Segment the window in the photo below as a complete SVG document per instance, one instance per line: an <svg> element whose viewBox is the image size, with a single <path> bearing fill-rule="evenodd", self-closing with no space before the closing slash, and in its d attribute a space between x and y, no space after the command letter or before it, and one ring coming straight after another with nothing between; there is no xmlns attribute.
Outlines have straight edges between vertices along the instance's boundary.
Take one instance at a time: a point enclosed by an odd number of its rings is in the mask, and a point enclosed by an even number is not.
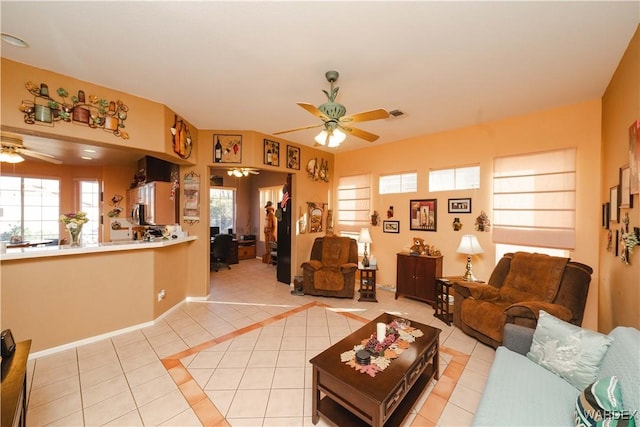
<svg viewBox="0 0 640 427"><path fill-rule="evenodd" d="M408 193L417 191L417 173L415 172L391 175L381 176L379 179L379 194Z"/></svg>
<svg viewBox="0 0 640 427"><path fill-rule="evenodd" d="M574 249L575 241L576 149L565 149L546 152L498 158L494 160L493 195L493 241L497 243L547 248Z"/></svg>
<svg viewBox="0 0 640 427"><path fill-rule="evenodd" d="M60 182L56 179L48 179L0 176L0 240L10 240L11 236L22 236L24 240L42 240L59 238L60 193Z"/></svg>
<svg viewBox="0 0 640 427"><path fill-rule="evenodd" d="M340 177L338 185L338 223L343 231L348 231L359 232L362 227L366 227L369 223L370 219L370 176L368 174L346 177Z"/></svg>
<svg viewBox="0 0 640 427"><path fill-rule="evenodd" d="M260 199L260 207L265 207L268 201L272 201L274 209L278 209L277 208L282 199L283 193L283 186L276 186L272 187L264 187L259 189ZM266 222L266 214L264 209L262 209L260 217L259 230L264 230ZM264 234L261 238L264 240L265 239Z"/></svg>
<svg viewBox="0 0 640 427"><path fill-rule="evenodd" d="M432 192L471 189L476 189L480 188L480 166L469 166L467 167L462 167L446 169L434 170L429 170L429 191Z"/></svg>
<svg viewBox="0 0 640 427"><path fill-rule="evenodd" d="M98 181L91 180L91 181L81 180L83 181L79 181L79 192L80 198L79 202L80 210L86 213L89 220L82 228L82 244L99 243L100 207L100 193Z"/></svg>
<svg viewBox="0 0 640 427"><path fill-rule="evenodd" d="M229 228L234 229L235 219L235 189L224 188L218 187L220 188L210 188L210 227L218 226L222 233L226 232Z"/></svg>

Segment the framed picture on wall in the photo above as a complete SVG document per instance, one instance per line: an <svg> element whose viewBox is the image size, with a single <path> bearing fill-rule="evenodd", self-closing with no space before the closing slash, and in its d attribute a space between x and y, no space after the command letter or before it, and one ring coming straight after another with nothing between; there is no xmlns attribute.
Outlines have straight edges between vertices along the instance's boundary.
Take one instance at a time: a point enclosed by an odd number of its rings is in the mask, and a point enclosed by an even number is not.
<svg viewBox="0 0 640 427"><path fill-rule="evenodd" d="M602 227L606 229L609 229L609 222L610 208L610 204L609 202L602 204Z"/></svg>
<svg viewBox="0 0 640 427"><path fill-rule="evenodd" d="M640 120L636 120L629 128L629 136L630 178L630 194L636 194L640 193Z"/></svg>
<svg viewBox="0 0 640 427"><path fill-rule="evenodd" d="M383 222L383 232L386 233L399 233L399 221L385 220Z"/></svg>
<svg viewBox="0 0 640 427"><path fill-rule="evenodd" d="M279 159L280 155L279 150L280 143L266 139L264 139L264 159L263 161L265 165L279 166Z"/></svg>
<svg viewBox="0 0 640 427"><path fill-rule="evenodd" d="M613 222L620 222L619 215L619 186L617 185L610 188L610 209L609 220Z"/></svg>
<svg viewBox="0 0 640 427"><path fill-rule="evenodd" d="M459 198L457 199L448 199L448 213L471 213L471 198Z"/></svg>
<svg viewBox="0 0 640 427"><path fill-rule="evenodd" d="M287 145L287 165L286 163L287 168L292 169L300 170L301 159L300 156L300 148L293 146Z"/></svg>
<svg viewBox="0 0 640 427"><path fill-rule="evenodd" d="M633 199L631 195L630 183L631 173L629 165L626 165L619 169L620 198L620 208L633 208Z"/></svg>
<svg viewBox="0 0 640 427"><path fill-rule="evenodd" d="M213 153L213 159L214 163L241 163L242 159L242 135L213 134L213 141L214 146Z"/></svg>
<svg viewBox="0 0 640 427"><path fill-rule="evenodd" d="M437 231L437 199L422 199L418 200L410 200L410 230L429 231Z"/></svg>

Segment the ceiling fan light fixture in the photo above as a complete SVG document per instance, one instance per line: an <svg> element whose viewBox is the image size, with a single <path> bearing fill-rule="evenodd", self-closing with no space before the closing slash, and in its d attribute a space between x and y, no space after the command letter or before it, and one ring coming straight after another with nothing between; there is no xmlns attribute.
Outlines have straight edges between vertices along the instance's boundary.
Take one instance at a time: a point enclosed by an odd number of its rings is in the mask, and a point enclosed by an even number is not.
<svg viewBox="0 0 640 427"><path fill-rule="evenodd" d="M314 138L317 143L324 146L327 142L327 135L329 135L328 144L326 145L330 148L334 148L339 146L346 138L346 134L337 128L330 131L323 130Z"/></svg>
<svg viewBox="0 0 640 427"><path fill-rule="evenodd" d="M24 158L14 151L12 150L3 149L0 153L0 162L11 163L13 164L23 162Z"/></svg>

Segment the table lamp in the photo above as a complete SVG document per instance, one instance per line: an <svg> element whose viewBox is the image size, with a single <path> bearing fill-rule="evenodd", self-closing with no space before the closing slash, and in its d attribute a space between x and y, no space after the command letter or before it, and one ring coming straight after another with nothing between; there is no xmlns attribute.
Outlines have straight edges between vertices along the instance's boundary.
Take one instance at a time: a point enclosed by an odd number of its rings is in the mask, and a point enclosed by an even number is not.
<svg viewBox="0 0 640 427"><path fill-rule="evenodd" d="M484 251L480 245L475 235L469 235L463 235L460 242L456 252L467 255L466 271L462 278L466 281L476 282L477 280L474 276L472 272L471 256L477 254L483 253Z"/></svg>
<svg viewBox="0 0 640 427"><path fill-rule="evenodd" d="M364 243L364 252L362 262L363 267L369 267L369 260L367 250L367 245L371 243L372 243L372 241L369 230L368 228L362 228L359 235L358 240L359 241L357 242Z"/></svg>

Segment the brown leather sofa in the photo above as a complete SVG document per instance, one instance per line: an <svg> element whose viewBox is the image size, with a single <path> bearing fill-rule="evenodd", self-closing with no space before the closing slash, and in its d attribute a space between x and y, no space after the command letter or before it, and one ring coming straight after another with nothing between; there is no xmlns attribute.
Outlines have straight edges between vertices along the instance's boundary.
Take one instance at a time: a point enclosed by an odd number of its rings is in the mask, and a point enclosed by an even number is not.
<svg viewBox="0 0 640 427"><path fill-rule="evenodd" d="M535 253L518 252L505 254L495 267L487 283L457 281L452 284L455 290L454 307L454 324L464 332L482 342L495 348L502 344L504 324L511 323L535 329L540 309L570 323L581 326L592 272L592 268L584 264L571 261L567 258L556 257Z"/></svg>
<svg viewBox="0 0 640 427"><path fill-rule="evenodd" d="M355 273L357 269L358 257L357 243L354 239L332 235L315 238L312 248L310 259L302 264L303 274L303 293L309 295L353 298L355 286Z"/></svg>

